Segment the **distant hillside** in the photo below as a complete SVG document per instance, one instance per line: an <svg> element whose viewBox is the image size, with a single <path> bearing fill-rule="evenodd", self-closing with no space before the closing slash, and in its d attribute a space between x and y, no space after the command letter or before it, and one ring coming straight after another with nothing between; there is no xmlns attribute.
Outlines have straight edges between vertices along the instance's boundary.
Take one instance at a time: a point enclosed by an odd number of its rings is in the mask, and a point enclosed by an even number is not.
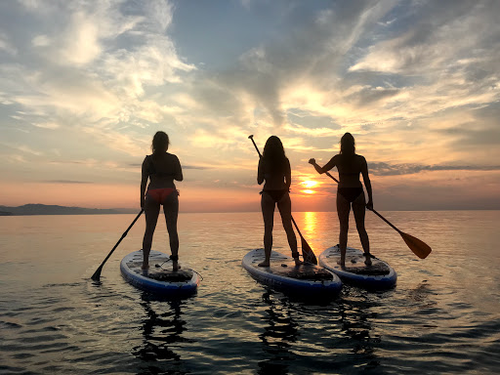
<svg viewBox="0 0 500 375"><path fill-rule="evenodd" d="M75 207L70 207L55 205L33 204L28 204L16 207L0 206L0 216L23 215L84 215L107 214L121 214L136 213L136 210L128 209L99 209Z"/></svg>

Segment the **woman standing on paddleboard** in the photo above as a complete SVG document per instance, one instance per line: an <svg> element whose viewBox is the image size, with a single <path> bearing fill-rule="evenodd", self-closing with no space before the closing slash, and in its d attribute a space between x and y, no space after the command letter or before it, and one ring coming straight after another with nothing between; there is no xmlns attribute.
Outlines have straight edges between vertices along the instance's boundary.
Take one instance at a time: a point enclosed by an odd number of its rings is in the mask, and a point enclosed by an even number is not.
<svg viewBox="0 0 500 375"><path fill-rule="evenodd" d="M355 138L349 133L345 133L341 139L340 146L340 153L334 156L327 164L322 167L316 164L315 159L310 159L309 163L313 164L318 173L322 174L329 171L334 167L337 167L339 174L339 181L337 193L337 211L340 223L339 245L341 253L340 265L344 270L348 235L349 223L349 216L351 205L353 210L357 229L366 259L365 264L370 267L371 261L369 243L369 239L365 227L365 206L369 209L373 209L372 190L371 183L369 177L367 163L363 156L355 153ZM368 196L368 204L366 202L362 184L359 177L361 173Z"/></svg>
<svg viewBox="0 0 500 375"><path fill-rule="evenodd" d="M183 181L183 174L179 159L176 155L168 153L169 139L168 135L162 131L158 131L154 136L152 142L152 154L147 156L142 163L142 175L140 189L140 203L145 212L146 222L146 227L143 240L143 269L149 269L149 256L151 248L153 236L156 226L161 204L163 207L170 242L171 254L170 258L173 264L173 271L179 270L178 261L178 256L179 240L177 228L177 224L179 208L178 192L173 180L179 181ZM146 187L148 180L150 181L146 192Z"/></svg>
<svg viewBox="0 0 500 375"><path fill-rule="evenodd" d="M286 156L282 142L277 136L272 136L267 139L264 149L263 155L259 162L257 181L259 185L265 181L263 189L261 193L261 205L265 228L264 239L265 261L259 264L260 267L269 267L273 240L272 235L275 206L277 206L281 216L284 229L287 235L288 242L296 265L300 265L299 254L297 250L297 240L292 226L291 203L289 192L291 181L291 169L289 160Z"/></svg>

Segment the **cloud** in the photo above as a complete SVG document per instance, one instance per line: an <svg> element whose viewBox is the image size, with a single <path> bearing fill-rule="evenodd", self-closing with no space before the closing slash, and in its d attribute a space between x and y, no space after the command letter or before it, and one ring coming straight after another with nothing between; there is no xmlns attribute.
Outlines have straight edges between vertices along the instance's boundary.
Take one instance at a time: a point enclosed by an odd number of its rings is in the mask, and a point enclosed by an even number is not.
<svg viewBox="0 0 500 375"><path fill-rule="evenodd" d="M500 165L484 166L449 165L431 165L409 164L391 164L383 162L372 162L368 164L370 173L380 176L385 176L408 175L419 173L425 171L500 171Z"/></svg>
<svg viewBox="0 0 500 375"><path fill-rule="evenodd" d="M144 5L115 1L105 2L95 1L55 2L41 1L22 1L29 15L41 29L34 32L35 36L25 40L29 45L22 48L30 54L19 55L17 63L4 63L0 65L2 94L2 104L23 108L22 114L17 114L18 118L39 128L52 130L70 128L95 135L94 140L117 150L125 149L135 155L144 153L135 140L137 132L122 132L128 127L142 129L150 124L161 123L180 111L180 107L166 105L146 92L152 88L174 83L179 84L182 80L179 73L186 73L196 69L194 65L186 63L177 55L175 46L167 32L172 22L173 5L168 1L155 1ZM1 34L0 41L7 41L8 35ZM53 24L53 19L63 20Z"/></svg>
<svg viewBox="0 0 500 375"><path fill-rule="evenodd" d="M41 182L43 182L53 184L92 184L92 182L84 181L66 180L48 180L44 181Z"/></svg>
<svg viewBox="0 0 500 375"><path fill-rule="evenodd" d="M18 53L16 48L12 45L8 38L4 33L0 33L0 51L4 51L12 55L16 55Z"/></svg>
<svg viewBox="0 0 500 375"><path fill-rule="evenodd" d="M167 131L173 140L172 152L177 153L200 185L209 186L216 175L220 186L245 186L252 182L235 184L230 181L245 181L258 160L247 135L253 134L261 147L270 134L281 136L293 165L305 170L304 161L313 156L327 160L338 150L339 137L348 130L355 135L359 152L366 156L375 176L404 176L418 173L462 170L488 174L496 169L494 161L500 158L499 101L500 24L496 21L500 3L488 1L365 1L303 2L242 0L229 6L215 4L225 11L194 15L185 2L85 1L19 0L0 4L0 124L10 163L45 159L43 150L58 149L58 160L81 161L87 174L111 171L104 179L132 179L132 161L139 161L149 151L152 133L161 129ZM69 175L51 180L81 181L65 163L54 164L50 161L40 164L40 175L64 171ZM199 48L200 35L190 30L204 30L213 43ZM12 145L25 145L12 155Z"/></svg>

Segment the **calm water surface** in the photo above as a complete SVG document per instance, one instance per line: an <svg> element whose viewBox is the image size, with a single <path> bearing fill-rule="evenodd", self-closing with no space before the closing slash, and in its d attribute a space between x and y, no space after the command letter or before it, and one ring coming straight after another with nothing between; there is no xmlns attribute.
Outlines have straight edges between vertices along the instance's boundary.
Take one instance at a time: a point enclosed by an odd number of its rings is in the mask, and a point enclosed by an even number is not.
<svg viewBox="0 0 500 375"><path fill-rule="evenodd" d="M123 256L140 248L144 223L140 219L104 267L100 285L90 281L90 277L133 219L133 215L0 217L0 374L394 374L494 374L500 367L500 258L498 254L500 211L449 211L445 212L386 212L382 214L402 230L427 242L434 250L426 260L419 260L406 246L398 234L374 215L368 214L367 222L373 253L390 262L398 273L398 286L392 290L375 293L345 286L339 298L315 304L292 300L255 282L240 265L242 257L250 250L262 246L263 224L259 213L223 214L182 214L180 218L181 260L198 270L204 278L196 296L180 301L157 300L127 284L120 275L119 262ZM316 254L337 243L338 227L336 213L295 213L295 219ZM154 249L166 250L167 235L163 225L159 225L154 242ZM284 231L279 225L275 230L275 250L287 252ZM349 245L360 248L356 232L350 232Z"/></svg>

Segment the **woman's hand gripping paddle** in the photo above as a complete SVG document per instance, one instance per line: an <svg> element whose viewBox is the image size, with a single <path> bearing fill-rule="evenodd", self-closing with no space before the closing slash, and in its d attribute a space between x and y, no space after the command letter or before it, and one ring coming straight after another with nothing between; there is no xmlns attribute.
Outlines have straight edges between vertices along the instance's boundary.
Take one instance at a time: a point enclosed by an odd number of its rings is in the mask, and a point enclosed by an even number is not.
<svg viewBox="0 0 500 375"><path fill-rule="evenodd" d="M400 235L406 244L410 249L416 255L421 259L425 259L432 251L431 247L419 239L404 232L400 230L391 223L375 210L367 207L370 210L376 214L380 218L400 234ZM317 164L313 158L308 162L318 168L322 169ZM325 171L325 174L338 183L340 182L328 172Z"/></svg>
<svg viewBox="0 0 500 375"><path fill-rule="evenodd" d="M317 265L317 260L315 255L313 251L305 239L302 235L293 217L292 216L292 221L301 239L302 253L304 261L304 262ZM252 142L259 156L259 158L263 158L253 138L253 134L248 137Z"/></svg>

